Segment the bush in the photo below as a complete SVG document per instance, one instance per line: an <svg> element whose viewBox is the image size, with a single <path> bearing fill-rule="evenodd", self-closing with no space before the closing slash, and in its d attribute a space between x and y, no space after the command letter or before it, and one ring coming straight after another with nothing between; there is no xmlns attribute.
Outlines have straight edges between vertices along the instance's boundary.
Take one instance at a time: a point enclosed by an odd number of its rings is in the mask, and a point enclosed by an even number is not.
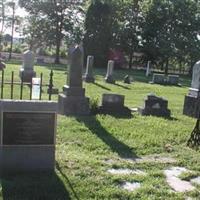
<svg viewBox="0 0 200 200"><path fill-rule="evenodd" d="M98 105L99 99L97 98L92 98L90 101L90 108L91 114L97 114L98 112Z"/></svg>

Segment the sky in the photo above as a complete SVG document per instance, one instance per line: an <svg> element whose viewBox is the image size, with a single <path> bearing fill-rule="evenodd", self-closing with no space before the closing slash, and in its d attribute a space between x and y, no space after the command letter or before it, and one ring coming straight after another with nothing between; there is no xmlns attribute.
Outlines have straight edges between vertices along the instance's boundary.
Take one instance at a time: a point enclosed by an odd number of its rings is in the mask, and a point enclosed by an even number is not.
<svg viewBox="0 0 200 200"><path fill-rule="evenodd" d="M16 9L16 13L15 11L16 15L17 15L21 17L24 17L28 15L28 14L25 10L25 9L19 7ZM4 33L5 34L11 34L11 28L7 28ZM20 37L20 34L16 32L14 32L14 37Z"/></svg>

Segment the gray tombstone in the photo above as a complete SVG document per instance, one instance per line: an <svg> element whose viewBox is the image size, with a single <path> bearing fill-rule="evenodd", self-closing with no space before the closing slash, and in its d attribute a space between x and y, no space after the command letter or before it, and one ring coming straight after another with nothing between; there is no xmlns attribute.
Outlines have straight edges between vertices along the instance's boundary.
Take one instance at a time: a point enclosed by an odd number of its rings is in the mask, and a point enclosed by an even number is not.
<svg viewBox="0 0 200 200"><path fill-rule="evenodd" d="M125 97L124 95L112 94L103 94L102 99L102 104L99 108L99 112L102 114L109 114L122 115L131 116L131 110L128 108L124 106L124 101Z"/></svg>
<svg viewBox="0 0 200 200"><path fill-rule="evenodd" d="M31 82L33 77L37 76L36 75L36 72L34 70L34 57L35 59L33 52L29 50L28 50L23 53L23 64L20 70L20 73L19 73L21 80L22 78L24 82Z"/></svg>
<svg viewBox="0 0 200 200"><path fill-rule="evenodd" d="M124 83L129 84L131 84L131 79L129 75L126 75L124 78Z"/></svg>
<svg viewBox="0 0 200 200"><path fill-rule="evenodd" d="M138 109L139 113L143 115L162 116L160 117L170 117L170 110L168 108L168 101L161 97L159 97L153 94L149 94L145 100L144 102L144 106L143 107Z"/></svg>
<svg viewBox="0 0 200 200"><path fill-rule="evenodd" d="M163 74L153 74L153 76L152 83L159 84L165 84L166 82L165 75Z"/></svg>
<svg viewBox="0 0 200 200"><path fill-rule="evenodd" d="M44 101L4 100L0 100L0 123L4 126L0 131L0 174L5 175L6 173L11 174L17 174L20 172L37 172L42 171L53 172L55 165L55 146L56 124L57 102L48 101Z"/></svg>
<svg viewBox="0 0 200 200"><path fill-rule="evenodd" d="M146 71L146 77L148 77L151 73L150 65L151 61L148 61Z"/></svg>
<svg viewBox="0 0 200 200"><path fill-rule="evenodd" d="M68 85L63 86L63 94L59 94L58 105L58 109L60 114L67 115L87 115L90 113L89 106L89 98L85 97L85 90L82 86L82 78L83 58L83 50L81 47L77 46L70 52L69 58L70 57L69 75L68 76L67 83Z"/></svg>
<svg viewBox="0 0 200 200"><path fill-rule="evenodd" d="M90 82L94 83L95 81L94 77L93 76L93 68L94 60L94 56L89 55L87 58L87 62L85 75L83 76L83 80L86 82L90 83Z"/></svg>
<svg viewBox="0 0 200 200"><path fill-rule="evenodd" d="M115 82L114 78L113 77L114 63L114 61L110 60L108 62L107 69L107 73L105 79L105 80L107 83L111 83L114 84Z"/></svg>
<svg viewBox="0 0 200 200"><path fill-rule="evenodd" d="M173 85L179 85L179 76L177 75L168 75L168 82L167 80L168 84Z"/></svg>
<svg viewBox="0 0 200 200"><path fill-rule="evenodd" d="M200 116L200 97L199 93L200 85L200 61L196 62L193 68L193 72L192 79L191 88L189 88L189 92L188 95L185 96L184 106L183 110L183 114L196 118L199 118Z"/></svg>

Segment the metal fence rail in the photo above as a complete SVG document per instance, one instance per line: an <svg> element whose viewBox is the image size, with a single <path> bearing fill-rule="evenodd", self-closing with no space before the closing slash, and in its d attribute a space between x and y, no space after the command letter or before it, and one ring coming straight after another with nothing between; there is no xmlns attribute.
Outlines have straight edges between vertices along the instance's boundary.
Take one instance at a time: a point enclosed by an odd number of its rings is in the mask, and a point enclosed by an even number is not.
<svg viewBox="0 0 200 200"><path fill-rule="evenodd" d="M0 95L1 99L4 99L4 91L5 85L10 85L10 99L13 99L14 97L14 86L20 86L19 95L20 96L19 99L22 100L23 98L24 90L24 86L28 86L29 88L29 99L32 100L32 86L33 88L32 82L25 82L23 76L24 78L24 75L22 71L21 81L18 82L14 80L15 76L14 71L12 71L11 76L11 77L10 81L5 81L5 73L3 69L1 72L1 81L0 83L1 87L0 91L1 93ZM49 77L48 84L43 83L43 73L40 73L40 89L39 100L42 100L42 92L44 87L47 87L48 93L48 100L50 100L52 99L53 91L52 93L53 85L53 76L54 74L52 69L49 75ZM36 85L38 84L33 84Z"/></svg>

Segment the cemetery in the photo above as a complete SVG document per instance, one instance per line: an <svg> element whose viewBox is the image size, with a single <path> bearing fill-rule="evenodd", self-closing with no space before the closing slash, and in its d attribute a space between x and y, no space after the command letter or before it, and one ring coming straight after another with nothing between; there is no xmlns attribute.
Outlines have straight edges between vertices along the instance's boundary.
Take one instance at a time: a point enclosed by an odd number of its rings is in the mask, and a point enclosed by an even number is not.
<svg viewBox="0 0 200 200"><path fill-rule="evenodd" d="M191 0L185 1L154 1L150 0L140 1L116 1L92 0L85 1L79 0L72 1L14 0L1 0L0 5L0 165L0 200L138 200L200 200L200 194L200 50L199 45L200 37L199 33L200 23L200 2ZM13 37L18 33L22 34L17 38ZM24 12L24 16L19 16L20 12ZM11 35L7 31L11 31Z"/></svg>
<svg viewBox="0 0 200 200"><path fill-rule="evenodd" d="M184 76L180 77L184 87L149 84L152 76L146 77L145 72L132 70L113 70L113 77L117 84L105 83L106 69L93 68L93 75L97 84L87 83L82 80L85 68L75 72L68 66L68 73L56 67L49 69L48 66L35 64L34 71L39 75L43 72L43 82L49 82L49 74L53 69L53 85L60 90L64 88L62 93L52 95L52 101L48 101L49 95L46 90L42 90L42 101L29 100L29 86L24 84L23 99L16 101L20 96L20 85L14 85L13 100L5 100L10 98L10 85L4 84L4 95L0 106L1 114L1 121L3 125L0 157L2 175L8 174L11 179L3 178L2 185L5 180L7 185L6 196L13 198L17 196L22 199L28 198L33 195L36 187L38 191L38 198L44 195L45 198L76 199L76 195L80 199L98 199L135 198L147 199L151 190L152 199L162 197L164 193L167 198L182 199L186 197L198 198L199 182L199 152L190 148L186 145L196 120L183 114L184 100L188 94L188 90L191 86L191 80ZM87 110L82 112L80 107L85 105L77 102L82 101L87 104L98 98L99 114L89 114ZM20 63L13 64L8 62L4 74L4 81L9 81L13 70L16 75L20 68ZM125 88L124 77L128 74L134 78L134 82L128 85L129 89ZM143 102L146 98L146 108L149 114L140 116L140 108ZM44 193L39 188L44 184L45 191L55 187L55 192ZM26 130L30 130L29 124L40 128L33 128L29 135L25 136ZM71 66L78 67L81 61L76 59L74 64L72 59ZM15 121L19 119L34 120L35 123ZM12 134L21 129L24 125L23 131L13 138ZM138 107L139 112L130 113L132 107ZM20 76L14 76L14 82L20 81ZM81 56L78 48L74 56ZM26 187L27 180L32 189ZM47 135L39 136L44 130ZM53 176L46 172L51 172L55 171ZM124 112L128 113L129 117L127 118ZM69 110L71 103L73 109ZM15 127L16 131L12 127L12 123ZM150 105L154 105L150 110ZM77 114L77 109L81 111Z"/></svg>

